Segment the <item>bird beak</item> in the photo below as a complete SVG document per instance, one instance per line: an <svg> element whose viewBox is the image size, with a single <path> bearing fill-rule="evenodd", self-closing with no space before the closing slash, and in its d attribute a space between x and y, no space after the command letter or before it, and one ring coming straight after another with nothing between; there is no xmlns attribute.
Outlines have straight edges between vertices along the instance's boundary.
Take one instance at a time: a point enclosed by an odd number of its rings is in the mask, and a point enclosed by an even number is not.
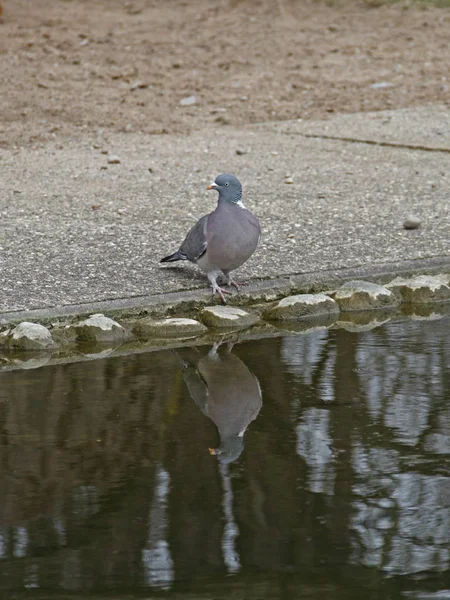
<svg viewBox="0 0 450 600"><path fill-rule="evenodd" d="M208 185L206 189L209 190L218 188L218 185L214 182L213 182L209 185Z"/></svg>
<svg viewBox="0 0 450 600"><path fill-rule="evenodd" d="M209 451L210 455L216 455L217 453L216 449L212 448L209 448Z"/></svg>

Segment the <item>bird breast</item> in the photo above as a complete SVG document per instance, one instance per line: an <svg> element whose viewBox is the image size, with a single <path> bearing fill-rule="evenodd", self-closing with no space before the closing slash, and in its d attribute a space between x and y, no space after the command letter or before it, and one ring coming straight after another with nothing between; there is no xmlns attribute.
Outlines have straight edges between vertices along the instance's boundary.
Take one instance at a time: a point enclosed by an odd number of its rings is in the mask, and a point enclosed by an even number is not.
<svg viewBox="0 0 450 600"><path fill-rule="evenodd" d="M260 228L258 219L248 210L228 202L226 206L219 206L210 216L208 221L206 258L209 264L219 269L231 271L237 268L249 259L257 247L260 235Z"/></svg>

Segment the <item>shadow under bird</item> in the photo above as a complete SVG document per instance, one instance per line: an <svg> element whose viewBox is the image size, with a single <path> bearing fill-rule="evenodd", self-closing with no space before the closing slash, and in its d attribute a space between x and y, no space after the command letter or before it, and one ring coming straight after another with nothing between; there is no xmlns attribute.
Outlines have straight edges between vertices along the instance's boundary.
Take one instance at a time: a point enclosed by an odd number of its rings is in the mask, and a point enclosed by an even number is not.
<svg viewBox="0 0 450 600"><path fill-rule="evenodd" d="M248 426L258 415L262 406L262 398L260 386L257 379L240 358L232 353L232 344L228 344L227 352L217 352L221 343L216 343L207 355L203 355L196 349L180 349L176 351L181 360L183 377L192 398L203 413L215 423L220 437L220 444L218 448L210 449L210 453L217 456L219 461L223 464L228 464L236 460L242 452L244 447L244 434Z"/></svg>
<svg viewBox="0 0 450 600"><path fill-rule="evenodd" d="M243 205L242 198L242 186L238 179L232 175L226 174L221 174L206 188L217 190L219 194L218 203L215 210L199 219L189 232L178 250L174 253L161 259L162 263L184 260L188 260L197 265L205 272L211 284L213 294L217 293L224 304L227 304L223 295L231 293L218 285L217 278L223 274L228 285L235 287L239 292L239 284L232 278L230 273L246 262L255 251L259 242L261 232L259 222L256 216Z"/></svg>

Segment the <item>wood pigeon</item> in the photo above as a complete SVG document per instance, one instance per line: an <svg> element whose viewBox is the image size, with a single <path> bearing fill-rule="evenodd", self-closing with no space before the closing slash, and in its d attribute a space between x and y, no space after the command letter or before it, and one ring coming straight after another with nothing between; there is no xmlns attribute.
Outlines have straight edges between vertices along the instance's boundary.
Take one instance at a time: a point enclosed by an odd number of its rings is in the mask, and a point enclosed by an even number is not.
<svg viewBox="0 0 450 600"><path fill-rule="evenodd" d="M218 286L217 277L223 273L228 283L239 291L239 284L231 277L230 272L236 269L246 262L254 252L259 242L261 232L259 222L256 216L243 205L242 198L242 186L238 179L232 175L226 174L221 174L206 188L218 190L219 195L217 207L214 211L204 216L194 225L177 251L161 260L162 263L183 260L188 260L196 264L206 273L211 285L213 293L218 293L223 303L227 304L223 295L231 293Z"/></svg>

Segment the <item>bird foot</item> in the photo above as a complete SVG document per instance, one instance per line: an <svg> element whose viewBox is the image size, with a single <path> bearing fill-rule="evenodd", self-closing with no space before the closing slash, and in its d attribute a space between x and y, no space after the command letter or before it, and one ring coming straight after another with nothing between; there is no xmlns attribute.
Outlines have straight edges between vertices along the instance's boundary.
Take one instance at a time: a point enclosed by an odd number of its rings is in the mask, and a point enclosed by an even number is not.
<svg viewBox="0 0 450 600"><path fill-rule="evenodd" d="M216 282L212 283L212 292L213 296L216 292L218 294L223 304L227 304L225 299L224 294L231 294L231 292L220 287L219 287Z"/></svg>
<svg viewBox="0 0 450 600"><path fill-rule="evenodd" d="M235 288L237 291L238 292L240 291L240 287L247 286L248 284L248 282L240 281L236 281L230 276L228 276L227 286L228 285L229 285Z"/></svg>

